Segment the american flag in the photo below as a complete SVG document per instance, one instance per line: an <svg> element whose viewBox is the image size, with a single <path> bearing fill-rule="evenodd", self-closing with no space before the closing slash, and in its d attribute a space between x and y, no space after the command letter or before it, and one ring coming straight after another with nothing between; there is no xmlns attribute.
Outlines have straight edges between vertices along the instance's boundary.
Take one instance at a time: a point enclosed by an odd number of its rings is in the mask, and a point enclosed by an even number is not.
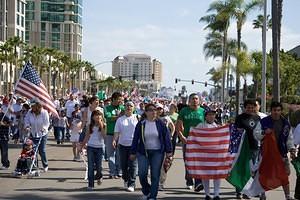
<svg viewBox="0 0 300 200"><path fill-rule="evenodd" d="M243 138L238 136L239 132L228 125L214 128L192 128L190 131L187 143L186 149L185 160L185 164L190 176L194 178L205 179L217 179L226 178L229 174L233 163L238 154L238 150L241 143L240 140Z"/></svg>
<svg viewBox="0 0 300 200"><path fill-rule="evenodd" d="M49 95L45 86L42 81L37 72L34 68L31 63L27 62L25 66L24 65L24 70L20 78L15 87L15 92L27 98L31 99L35 97L39 98L44 108L55 115L58 116L55 105L54 104L51 99L50 95Z"/></svg>

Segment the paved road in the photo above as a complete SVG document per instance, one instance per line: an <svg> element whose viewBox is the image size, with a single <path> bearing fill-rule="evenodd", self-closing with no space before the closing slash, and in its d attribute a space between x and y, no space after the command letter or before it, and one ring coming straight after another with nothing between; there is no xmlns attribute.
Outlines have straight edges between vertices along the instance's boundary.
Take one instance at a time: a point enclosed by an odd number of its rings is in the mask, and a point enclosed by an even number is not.
<svg viewBox="0 0 300 200"><path fill-rule="evenodd" d="M87 183L83 179L85 169L84 168L83 162L73 162L72 157L71 144L67 143L62 145L56 145L51 136L47 146L47 151L49 162L49 171L46 173L42 173L40 177L35 177L31 179L25 178L14 178L11 174L16 164L16 159L20 151L20 145L10 145L9 153L9 157L12 164L10 170L0 170L0 199L24 199L28 200L32 199L36 200L41 199L45 200L56 199L70 199L79 200L86 199L109 200L137 200L141 194L140 187L137 179L137 190L132 193L127 192L122 188L123 184L122 179L106 179L108 175L107 161L103 163L104 169L104 183L100 186L96 186L94 191L88 193L86 190ZM165 192L159 192L158 199L169 200L195 200L204 199L204 192L198 193L184 189L185 183L184 178L184 168L182 159L181 148L177 147L174 163L168 174ZM235 195L233 187L223 180L221 186L221 195L222 199L234 199ZM281 188L267 193L267 198L274 200L283 200L284 196ZM295 180L295 173L292 169L292 174L290 178L292 195L294 192Z"/></svg>

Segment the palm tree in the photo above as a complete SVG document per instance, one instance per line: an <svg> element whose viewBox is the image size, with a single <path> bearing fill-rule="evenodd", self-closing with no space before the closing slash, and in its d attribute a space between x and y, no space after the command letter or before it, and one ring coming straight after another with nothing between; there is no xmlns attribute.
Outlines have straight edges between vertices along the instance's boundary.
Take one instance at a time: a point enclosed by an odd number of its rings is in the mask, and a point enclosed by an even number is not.
<svg viewBox="0 0 300 200"><path fill-rule="evenodd" d="M52 67L52 60L57 59L55 58L59 57L59 53L58 50L51 48L46 48L45 47L44 52L48 60L47 73L48 71L47 82L47 87L49 93L50 91L51 87L51 83Z"/></svg>
<svg viewBox="0 0 300 200"><path fill-rule="evenodd" d="M253 21L253 28L256 29L261 29L262 33L263 36L263 28L264 16L262 15L258 15L256 19L254 20ZM270 19L270 15L267 15L267 25L266 30L270 29L271 27L272 29L272 19Z"/></svg>
<svg viewBox="0 0 300 200"><path fill-rule="evenodd" d="M279 70L279 45L280 35L279 29L280 17L278 16L279 10L279 0L272 0L272 37L273 45L272 49L273 59L273 88L272 90L273 100L278 101L280 101L280 82L279 75L280 77Z"/></svg>
<svg viewBox="0 0 300 200"><path fill-rule="evenodd" d="M208 75L212 75L211 76L210 80L213 81L214 85L215 85L215 89L214 96L216 96L218 99L219 89L220 83L222 83L222 77L223 75L222 68L211 68L207 73Z"/></svg>
<svg viewBox="0 0 300 200"><path fill-rule="evenodd" d="M17 80L18 69L19 57L17 49L18 47L20 51L20 55L23 50L24 42L18 36L7 39L7 43L12 47L12 58L14 62L14 73L12 66L10 69L10 89L11 87L12 89L11 84Z"/></svg>
<svg viewBox="0 0 300 200"><path fill-rule="evenodd" d="M237 48L239 53L241 50L241 49L242 27L246 21L248 15L252 10L257 8L258 7L263 5L261 0L250 0L252 1L246 3L244 0L229 0L236 3L236 8L232 15L235 18L237 22ZM238 114L240 105L239 99L240 93L240 60L238 59L237 58L236 73L236 114Z"/></svg>
<svg viewBox="0 0 300 200"><path fill-rule="evenodd" d="M226 62L228 54L227 41L228 34L228 30L230 23L231 14L235 8L235 2L228 1L224 0L216 0L209 5L209 10L208 8L207 12L211 12L213 13L202 17L201 17L199 21L207 23L207 25L204 29L209 29L214 32L217 31L221 32L223 34L222 51L222 73L223 71L222 78L222 90L221 101L224 101L225 97L225 89L226 67Z"/></svg>

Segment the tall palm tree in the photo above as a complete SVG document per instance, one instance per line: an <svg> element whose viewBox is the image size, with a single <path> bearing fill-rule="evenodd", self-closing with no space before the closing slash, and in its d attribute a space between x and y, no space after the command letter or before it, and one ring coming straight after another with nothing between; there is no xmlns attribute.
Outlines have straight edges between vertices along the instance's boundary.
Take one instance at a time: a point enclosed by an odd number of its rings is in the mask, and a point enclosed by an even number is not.
<svg viewBox="0 0 300 200"><path fill-rule="evenodd" d="M3 57L5 64L5 75L3 80L5 84L4 85L4 89L7 95L9 92L9 64L8 64L10 60L10 53L12 49L10 45L7 42L5 43L4 44L0 46L0 49L3 54L4 58Z"/></svg>
<svg viewBox="0 0 300 200"><path fill-rule="evenodd" d="M235 8L235 2L228 1L224 0L215 0L209 5L209 9L207 11L209 14L200 18L199 22L204 22L208 25L204 29L209 29L214 32L214 31L218 31L222 33L223 34L222 51L222 73L223 71L222 80L222 92L221 101L225 101L225 90L226 68L226 62L228 54L227 42L228 32L229 27L230 23L231 14Z"/></svg>
<svg viewBox="0 0 300 200"><path fill-rule="evenodd" d="M278 101L280 101L280 82L279 75L280 77L279 66L279 52L280 48L279 44L280 36L279 28L280 18L278 15L279 11L279 0L272 0L272 40L273 44L272 42L273 66L273 88L272 90L273 100Z"/></svg>
<svg viewBox="0 0 300 200"><path fill-rule="evenodd" d="M253 23L253 28L256 29L261 29L262 33L263 36L263 28L264 16L262 15L258 15L256 19L254 19L252 25ZM270 15L267 15L267 25L266 30L268 30L268 29L272 28L272 19L270 19Z"/></svg>
<svg viewBox="0 0 300 200"><path fill-rule="evenodd" d="M236 20L237 24L237 38L238 52L242 51L241 50L241 48L242 28L246 21L248 14L253 10L257 8L262 6L263 4L262 0L251 0L250 2L246 2L243 0L228 0L236 3L236 8L232 15ZM238 59L237 58L236 73L236 114L238 114L240 105L239 97L240 95L240 60Z"/></svg>
<svg viewBox="0 0 300 200"><path fill-rule="evenodd" d="M51 87L51 83L52 67L52 61L56 59L59 55L59 54L58 50L51 48L46 48L45 47L44 52L48 60L47 73L47 87L49 93L50 91Z"/></svg>
<svg viewBox="0 0 300 200"><path fill-rule="evenodd" d="M18 49L19 47L20 55L21 55L23 50L24 44L24 42L17 36L14 37L10 38L7 41L7 42L12 48L12 55L14 63L14 71L12 67L11 66L10 73L10 87L11 89L11 84L17 80L18 72L18 66L19 60Z"/></svg>

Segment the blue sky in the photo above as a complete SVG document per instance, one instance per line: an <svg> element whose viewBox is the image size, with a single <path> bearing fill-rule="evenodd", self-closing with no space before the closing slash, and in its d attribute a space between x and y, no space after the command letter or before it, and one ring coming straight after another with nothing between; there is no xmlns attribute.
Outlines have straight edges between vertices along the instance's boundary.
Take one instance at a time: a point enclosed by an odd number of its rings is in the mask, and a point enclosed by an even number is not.
<svg viewBox="0 0 300 200"><path fill-rule="evenodd" d="M113 60L116 56L131 53L145 53L160 60L163 64L163 85L174 87L175 85L174 81L175 77L188 80L193 79L201 81L208 81L210 77L206 74L211 67L216 67L220 65L220 59L214 60L205 60L203 53L203 46L207 32L203 30L204 25L198 22L199 18L206 15L206 11L212 0L84 0L83 19L83 59L88 60L94 64L104 61ZM300 0L289 0L284 2L282 37L282 48L288 50L300 44L300 28L298 20L300 19ZM242 40L247 44L250 51L261 49L261 31L252 29L252 21L261 11L255 11L248 19L243 29L242 36ZM208 90L208 88L198 84L185 83L189 92ZM104 64L96 68L106 73L111 74L111 64ZM229 32L229 36L235 38L236 34L235 24L233 22ZM269 49L271 46L271 31L269 31L267 45ZM270 13L270 6L271 0L269 0L268 11ZM179 84L175 87L179 88L183 84Z"/></svg>

